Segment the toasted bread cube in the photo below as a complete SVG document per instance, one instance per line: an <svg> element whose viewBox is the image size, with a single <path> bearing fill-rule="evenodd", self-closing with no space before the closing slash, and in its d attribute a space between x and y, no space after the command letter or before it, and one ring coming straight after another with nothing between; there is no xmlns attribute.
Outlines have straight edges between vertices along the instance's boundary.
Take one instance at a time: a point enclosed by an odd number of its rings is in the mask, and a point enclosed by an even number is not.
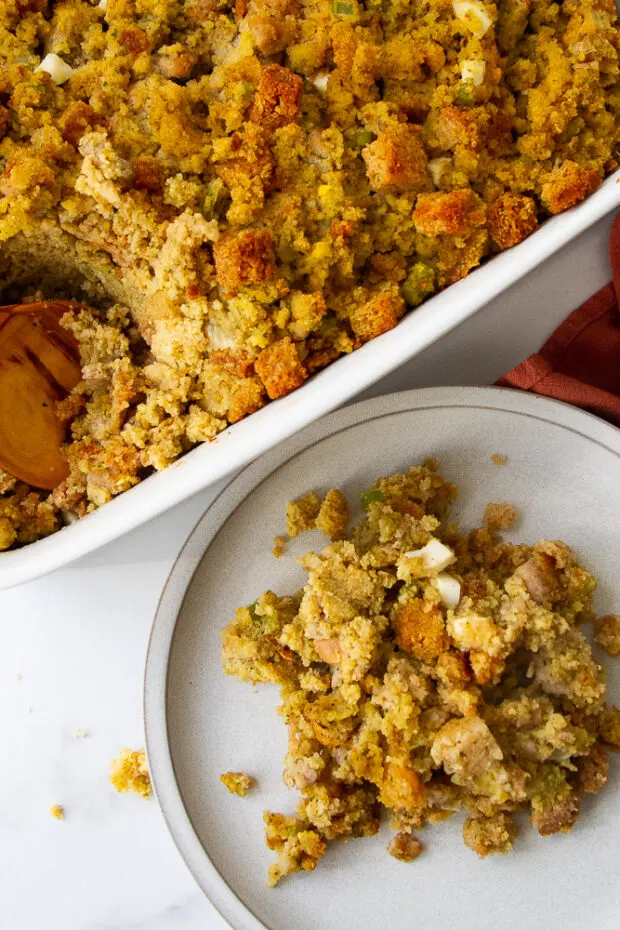
<svg viewBox="0 0 620 930"><path fill-rule="evenodd" d="M602 180L594 169L585 169L573 161L566 161L560 166L551 170L547 176L547 180L542 184L541 197L544 204L552 214L560 213L581 201L598 188Z"/></svg>
<svg viewBox="0 0 620 930"><path fill-rule="evenodd" d="M440 111L432 114L426 127L426 140L432 147L444 150L454 150L458 145L476 151L484 150L494 153L505 152L513 143L511 117L496 105L488 103L463 109L452 105L442 107Z"/></svg>
<svg viewBox="0 0 620 930"><path fill-rule="evenodd" d="M413 654L423 661L431 661L439 656L447 647L448 643L442 611L435 605L426 602L421 598L417 597L410 600L401 607L394 616L394 623L397 634L396 640L400 649Z"/></svg>
<svg viewBox="0 0 620 930"><path fill-rule="evenodd" d="M362 156L366 164L366 171L372 188L376 191L394 190L403 191L414 189L426 184L428 180L426 167L427 161L426 153L417 128L406 125L398 125L388 128L379 134L376 140L362 149Z"/></svg>
<svg viewBox="0 0 620 930"><path fill-rule="evenodd" d="M471 231L474 227L483 225L485 221L485 208L483 203L477 195L467 188L446 192L437 192L419 195L413 216L416 227L418 231L430 236L447 235L462 235Z"/></svg>
<svg viewBox="0 0 620 930"><path fill-rule="evenodd" d="M362 342L366 342L395 327L403 313L406 305L396 289L382 291L372 296L352 309L349 319L355 336Z"/></svg>
<svg viewBox="0 0 620 930"><path fill-rule="evenodd" d="M227 417L230 423L238 422L242 418L255 412L265 404L265 390L261 380L257 377L250 377L241 379L234 391L227 412Z"/></svg>
<svg viewBox="0 0 620 930"><path fill-rule="evenodd" d="M76 148L82 136L93 127L97 120L96 112L86 103L80 100L76 100L67 107L59 120L60 129L64 140Z"/></svg>
<svg viewBox="0 0 620 930"><path fill-rule="evenodd" d="M275 342L263 350L258 357L255 364L255 369L266 389L270 399L275 399L285 395L300 386L307 377L307 372L300 360L295 345L288 336Z"/></svg>
<svg viewBox="0 0 620 930"><path fill-rule="evenodd" d="M243 285L258 285L273 278L274 266L274 257L271 245L271 236L267 230L258 230L248 229L240 232L230 232L220 237L213 247L213 252L218 283L225 292L234 293Z"/></svg>
<svg viewBox="0 0 620 930"><path fill-rule="evenodd" d="M531 197L507 192L495 200L488 210L489 231L492 238L500 249L508 248L518 243L528 236L538 226L535 201Z"/></svg>
<svg viewBox="0 0 620 930"><path fill-rule="evenodd" d="M288 69L276 64L263 67L250 113L251 120L271 131L297 121L301 112L301 100L303 89L303 79Z"/></svg>

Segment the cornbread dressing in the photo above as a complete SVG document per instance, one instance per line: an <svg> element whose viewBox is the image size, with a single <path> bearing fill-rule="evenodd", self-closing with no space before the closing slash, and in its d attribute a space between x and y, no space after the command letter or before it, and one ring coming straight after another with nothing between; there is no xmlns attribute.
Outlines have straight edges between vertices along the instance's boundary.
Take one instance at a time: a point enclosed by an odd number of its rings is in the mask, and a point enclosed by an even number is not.
<svg viewBox="0 0 620 930"><path fill-rule="evenodd" d="M520 242L545 218L584 199L618 163L619 113L618 32L614 0L502 0L235 0L0 0L0 276L4 301L56 296L80 299L96 309L69 313L63 321L80 343L83 379L59 409L69 426L69 476L52 494L41 493L0 473L0 550L30 543L106 502L268 402L297 388L317 370L395 326L406 311L469 272L487 256Z"/></svg>
<svg viewBox="0 0 620 930"><path fill-rule="evenodd" d="M480 856L510 851L518 833L514 814L528 812L532 826L543 836L573 829L585 794L602 790L608 775L607 748L620 749L620 710L606 704L605 674L582 633L582 624L594 622L597 640L612 656L620 652L620 618L614 614L595 620L591 601L596 582L565 543L543 540L533 546L504 542L495 530L515 517L512 506L494 504L486 526L464 533L445 519L457 489L428 465L382 479L361 496L366 514L347 536L300 560L308 576L304 588L292 597L265 592L250 607L242 607L222 633L224 671L242 681L276 683L282 692L281 716L288 727L289 743L284 765L284 783L302 794L295 815L265 812L267 845L279 855L269 870L270 886L291 872L315 869L329 842L376 834L385 809L396 832L387 849L394 858L412 862L423 850L415 831L465 811L463 842Z"/></svg>

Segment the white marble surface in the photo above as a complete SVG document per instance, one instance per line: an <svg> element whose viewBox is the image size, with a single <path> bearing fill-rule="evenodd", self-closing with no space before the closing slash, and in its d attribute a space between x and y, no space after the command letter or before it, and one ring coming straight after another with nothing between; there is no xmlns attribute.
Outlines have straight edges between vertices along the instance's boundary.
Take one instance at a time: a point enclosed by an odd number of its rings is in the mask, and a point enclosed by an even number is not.
<svg viewBox="0 0 620 930"><path fill-rule="evenodd" d="M144 659L152 617L163 584L183 540L212 497L211 490L69 568L0 595L0 727L3 737L0 783L0 927L13 930L220 930L226 925L196 887L174 847L155 802L116 794L106 779L110 760L125 746L143 746L141 694ZM536 348L568 312L610 278L606 246L610 219L603 221L479 314L372 389L372 393L439 384L489 383ZM64 805L67 819L59 823L48 814L52 803ZM86 729L86 739L75 739L74 730Z"/></svg>

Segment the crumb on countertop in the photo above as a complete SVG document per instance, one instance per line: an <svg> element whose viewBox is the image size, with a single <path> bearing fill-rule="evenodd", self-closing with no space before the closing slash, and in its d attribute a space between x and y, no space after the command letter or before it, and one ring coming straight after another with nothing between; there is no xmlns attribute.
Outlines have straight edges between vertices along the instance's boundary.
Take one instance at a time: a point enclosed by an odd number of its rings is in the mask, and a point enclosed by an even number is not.
<svg viewBox="0 0 620 930"><path fill-rule="evenodd" d="M514 524L517 517L517 513L514 507L507 503L490 503L485 507L484 516L484 522L491 530L502 530L507 529Z"/></svg>
<svg viewBox="0 0 620 930"><path fill-rule="evenodd" d="M230 793L244 798L255 784L255 779L251 776L244 772L231 772L224 773L220 777L220 781L223 783Z"/></svg>
<svg viewBox="0 0 620 930"><path fill-rule="evenodd" d="M387 850L390 855L400 861L407 862L411 862L418 858L424 848L421 843L414 835L404 832L398 832L388 843Z"/></svg>
<svg viewBox="0 0 620 930"><path fill-rule="evenodd" d="M83 739L87 737L87 731L83 729L76 729L74 732L74 737L77 739Z"/></svg>
<svg viewBox="0 0 620 930"><path fill-rule="evenodd" d="M509 814L500 811L488 816L469 817L463 825L463 837L465 844L482 858L490 854L501 853L507 853L512 847L515 839L518 834L518 830Z"/></svg>
<svg viewBox="0 0 620 930"><path fill-rule="evenodd" d="M594 623L595 634L594 639L595 643L601 647L609 656L616 657L620 655L620 615L610 614L596 619Z"/></svg>
<svg viewBox="0 0 620 930"><path fill-rule="evenodd" d="M279 558L283 555L285 543L285 538L277 535L274 539L274 545L272 551L273 555L277 558Z"/></svg>
<svg viewBox="0 0 620 930"><path fill-rule="evenodd" d="M118 792L134 792L145 798L149 798L152 792L150 776L148 770L145 751L133 751L124 747L119 755L111 764L109 780Z"/></svg>
<svg viewBox="0 0 620 930"><path fill-rule="evenodd" d="M64 820L64 809L60 804L55 804L50 807L49 813L52 814L50 815L58 820Z"/></svg>
<svg viewBox="0 0 620 930"><path fill-rule="evenodd" d="M506 465L507 461L507 456L503 454L495 453L491 455L491 459L494 464L498 466L502 466Z"/></svg>

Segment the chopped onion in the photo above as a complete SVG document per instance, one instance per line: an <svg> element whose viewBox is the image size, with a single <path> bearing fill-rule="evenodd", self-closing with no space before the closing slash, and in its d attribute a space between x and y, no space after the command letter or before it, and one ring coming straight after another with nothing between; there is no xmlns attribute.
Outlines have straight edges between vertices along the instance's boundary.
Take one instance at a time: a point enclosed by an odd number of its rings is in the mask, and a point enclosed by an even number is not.
<svg viewBox="0 0 620 930"><path fill-rule="evenodd" d="M453 0L453 12L457 19L467 26L471 33L477 37L482 37L494 23L484 4L475 0Z"/></svg>
<svg viewBox="0 0 620 930"><path fill-rule="evenodd" d="M433 538L422 548L405 553L405 557L410 559L415 558L422 559L424 568L431 572L440 572L449 565L456 561L456 557L451 549L443 544L437 539Z"/></svg>
<svg viewBox="0 0 620 930"><path fill-rule="evenodd" d="M436 579L437 589L444 605L448 608L453 609L458 605L461 595L461 586L459 580L446 573L442 572L437 575Z"/></svg>
<svg viewBox="0 0 620 930"><path fill-rule="evenodd" d="M57 55L53 53L49 53L43 59L35 71L43 71L49 74L52 80L56 85L60 85L67 81L74 73L73 68Z"/></svg>
<svg viewBox="0 0 620 930"><path fill-rule="evenodd" d="M439 157L432 159L428 162L427 167L435 186L439 187L441 182L441 178L445 166L451 162L451 159L447 157Z"/></svg>
<svg viewBox="0 0 620 930"><path fill-rule="evenodd" d="M461 62L461 74L463 81L471 83L475 86L480 86L484 80L486 68L486 64L484 60L478 59L466 59Z"/></svg>
<svg viewBox="0 0 620 930"><path fill-rule="evenodd" d="M322 93L326 92L329 76L329 72L317 72L311 79L314 86Z"/></svg>

